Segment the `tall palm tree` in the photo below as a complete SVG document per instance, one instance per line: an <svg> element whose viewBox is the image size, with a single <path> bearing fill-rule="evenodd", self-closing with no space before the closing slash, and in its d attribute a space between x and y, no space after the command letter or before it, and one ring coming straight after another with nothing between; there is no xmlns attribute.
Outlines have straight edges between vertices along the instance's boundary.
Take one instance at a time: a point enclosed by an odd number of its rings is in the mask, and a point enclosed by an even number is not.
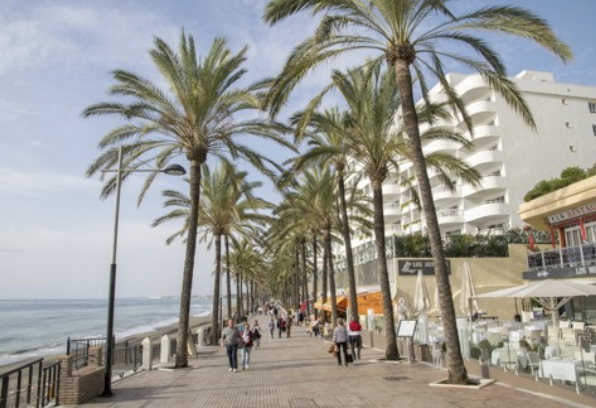
<svg viewBox="0 0 596 408"><path fill-rule="evenodd" d="M357 292L349 221L346 200L345 178L348 166L348 153L345 147L344 137L346 132L347 118L336 109L331 109L318 114L306 114L301 112L294 116L293 125L304 124L296 128L299 141L305 133L304 127L306 123L305 117L310 119L310 125L313 133L309 133L309 144L312 148L294 160L293 168L298 171L306 166L316 164L324 166L332 165L336 170L337 178L338 196L340 203L341 221L341 230L344 242L350 298L349 303L351 316L358 316Z"/></svg>
<svg viewBox="0 0 596 408"><path fill-rule="evenodd" d="M377 268L383 299L386 341L387 347L385 356L389 359L399 359L395 334L389 277L386 261L382 186L391 170L399 168L399 161L410 155L406 140L400 129L393 121L399 105L399 99L394 85L395 75L393 71L382 72L380 64L372 62L364 68L349 70L346 75L336 70L332 76L334 86L345 100L349 109L344 118L342 148L354 163L360 166L371 182L373 197L374 231L378 260ZM475 183L480 176L457 159L447 155L435 153L426 157L428 164L438 169L444 179L449 179L449 171ZM424 139L447 138L467 146L468 142L459 135L445 129L436 127L425 133ZM445 117L447 113L439 106L432 106L432 114ZM304 112L304 116L311 116L316 119L318 114L309 112L317 104L311 103L309 108ZM320 100L320 95L313 99Z"/></svg>
<svg viewBox="0 0 596 408"><path fill-rule="evenodd" d="M236 85L246 72L242 67L247 49L243 48L237 53L232 52L223 38L215 39L205 57L198 60L193 37L182 32L178 54L160 38L156 38L150 55L165 85L155 83L140 75L124 70L116 70L112 73L115 83L108 92L114 96L123 97L124 101L99 103L84 109L84 117L103 115L120 117L125 123L109 132L101 141L99 147L105 151L89 167L87 174L92 175L114 165L117 160L117 145L123 145L124 166L132 169L151 162L159 169L180 155L189 161L190 199L191 205L182 283L175 367L179 368L188 366L187 344L196 246L196 239L201 180L201 167L211 154L227 160L227 156L243 158L266 174L273 174L270 165L274 164L237 140L239 136L251 135L276 141L290 147L279 134L286 131L284 126L260 118L254 119L245 113L257 111L263 107L260 86L241 88ZM156 176L150 173L140 195L140 202ZM104 188L103 196L110 194L115 186L115 179L110 179Z"/></svg>
<svg viewBox="0 0 596 408"><path fill-rule="evenodd" d="M221 319L219 315L219 299L222 271L222 252L221 237L226 235L235 225L250 225L250 223L264 223L270 218L258 211L272 208L271 204L255 196L252 191L263 183L246 181L247 172L239 172L225 163L221 168L217 167L212 171L205 165L202 171L202 198L199 210L200 215L198 221L201 241L208 242L210 247L212 241L215 241L215 270L212 321L212 344L216 344L220 335L219 330ZM174 207L172 211L154 221L153 226L157 226L166 222L179 219L183 220L183 227L169 238L167 243L171 243L175 238L185 236L189 226L188 221L190 217L190 200L181 193L167 189L162 195L169 199L164 203L165 208Z"/></svg>
<svg viewBox="0 0 596 408"><path fill-rule="evenodd" d="M520 92L507 77L505 68L498 54L477 33L490 32L528 39L549 51L564 61L571 59L571 49L559 40L546 21L526 9L510 6L487 7L457 16L450 11L446 0L269 0L263 17L269 24L274 24L293 14L307 10L323 15L314 35L304 41L295 48L274 84L270 95L271 111L276 114L296 84L315 66L344 53L364 49L370 50L378 60L387 62L396 72L396 87L400 95L403 120L412 154L412 161L419 184L423 207L432 249L450 359L449 383L466 383L467 375L459 348L452 295L445 264L445 257L421 144L418 117L415 106L412 70L416 76L423 100L428 104L428 78L439 80L448 100L457 108L470 132L472 125L463 105L445 76L445 60L455 61L476 71L517 111L530 126L535 127L532 115ZM472 55L462 53L464 48L470 50Z"/></svg>

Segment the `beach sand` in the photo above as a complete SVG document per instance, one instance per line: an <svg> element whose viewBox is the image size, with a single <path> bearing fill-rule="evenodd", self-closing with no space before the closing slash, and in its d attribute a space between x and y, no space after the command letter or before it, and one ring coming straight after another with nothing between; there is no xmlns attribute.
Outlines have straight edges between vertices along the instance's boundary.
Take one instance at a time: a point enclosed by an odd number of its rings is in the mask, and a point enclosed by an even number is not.
<svg viewBox="0 0 596 408"><path fill-rule="evenodd" d="M127 337L122 339L118 339L116 343L119 345L128 341L129 345L140 344L144 338L149 337L152 342L160 341L163 335L168 335L171 337L176 336L178 331L178 322L167 326L159 327L154 330L133 335ZM196 333L197 329L201 327L206 328L210 326L212 317L210 316L190 316L189 326L192 334Z"/></svg>

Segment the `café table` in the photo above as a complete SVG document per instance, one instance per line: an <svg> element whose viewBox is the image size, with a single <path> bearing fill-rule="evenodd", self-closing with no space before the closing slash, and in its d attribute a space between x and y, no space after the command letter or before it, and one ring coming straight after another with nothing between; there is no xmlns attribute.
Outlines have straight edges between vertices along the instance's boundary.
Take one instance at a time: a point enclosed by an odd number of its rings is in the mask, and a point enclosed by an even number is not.
<svg viewBox="0 0 596 408"><path fill-rule="evenodd" d="M576 392L579 393L579 385L577 379L577 369L581 366L581 361L571 359L555 358L540 361L540 366L538 374L540 378L548 378L551 386L553 386L553 380L568 381L576 384Z"/></svg>

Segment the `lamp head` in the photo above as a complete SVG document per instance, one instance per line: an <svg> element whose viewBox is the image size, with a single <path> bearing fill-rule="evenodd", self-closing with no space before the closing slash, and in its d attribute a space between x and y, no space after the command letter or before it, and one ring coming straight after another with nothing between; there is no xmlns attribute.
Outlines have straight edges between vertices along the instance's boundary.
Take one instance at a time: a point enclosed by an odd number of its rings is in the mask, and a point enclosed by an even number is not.
<svg viewBox="0 0 596 408"><path fill-rule="evenodd" d="M186 170L180 165L176 164L172 164L163 169L162 172L168 175L178 176L182 176L186 174Z"/></svg>

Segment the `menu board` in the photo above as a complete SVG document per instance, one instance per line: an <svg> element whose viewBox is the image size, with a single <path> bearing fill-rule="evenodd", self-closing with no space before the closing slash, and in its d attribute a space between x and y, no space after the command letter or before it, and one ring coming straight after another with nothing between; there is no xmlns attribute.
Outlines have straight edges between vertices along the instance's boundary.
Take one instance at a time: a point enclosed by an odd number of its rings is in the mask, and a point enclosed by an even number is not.
<svg viewBox="0 0 596 408"><path fill-rule="evenodd" d="M397 336L400 337L413 337L415 332L417 320L401 320L399 323L397 332Z"/></svg>

